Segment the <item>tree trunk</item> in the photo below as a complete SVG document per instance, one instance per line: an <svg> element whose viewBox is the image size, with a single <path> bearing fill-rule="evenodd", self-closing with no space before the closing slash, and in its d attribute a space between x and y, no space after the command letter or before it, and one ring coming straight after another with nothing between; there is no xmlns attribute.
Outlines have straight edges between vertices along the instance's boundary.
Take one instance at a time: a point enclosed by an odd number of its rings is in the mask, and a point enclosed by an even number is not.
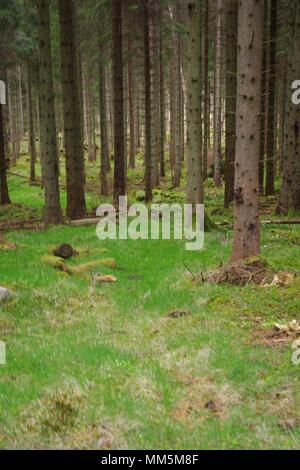
<svg viewBox="0 0 300 470"><path fill-rule="evenodd" d="M96 160L95 132L95 119L94 98L93 93L94 95L92 68L89 62L86 62L83 67L83 78L84 76L83 84L85 100L86 120L87 145L88 151L88 158L89 162L95 162Z"/></svg>
<svg viewBox="0 0 300 470"><path fill-rule="evenodd" d="M214 145L214 179L216 187L221 187L221 163L222 157L221 142L222 120L221 122L222 100L221 92L222 88L222 26L223 4L224 0L217 0L217 18L216 31L215 54L215 122Z"/></svg>
<svg viewBox="0 0 300 470"><path fill-rule="evenodd" d="M172 44L173 50L170 69L170 158L173 186L175 188L180 186L181 171L182 163L182 150L181 117L182 112L181 99L181 95L182 81L180 63L180 51L181 47L180 42L180 34L175 28L175 24L180 23L181 19L180 5L177 1L174 8L169 7L170 13L170 18L173 24L173 39Z"/></svg>
<svg viewBox="0 0 300 470"><path fill-rule="evenodd" d="M19 135L19 141L21 144L23 139L24 133L24 119L23 102L22 81L21 66L17 64L17 99L18 113L19 123L18 127Z"/></svg>
<svg viewBox="0 0 300 470"><path fill-rule="evenodd" d="M71 220L84 218L87 212L86 209L84 189L84 154L82 130L82 118L80 110L80 105L78 77L78 60L75 41L74 6L74 0L59 0L60 33L61 45L61 61L62 79L64 118L64 129L66 160L67 200L67 215Z"/></svg>
<svg viewBox="0 0 300 470"><path fill-rule="evenodd" d="M199 150L201 147L201 58L201 37L199 33L200 24L201 0L188 1L188 26L187 49L187 202L195 204L203 203L203 180L201 154Z"/></svg>
<svg viewBox="0 0 300 470"><path fill-rule="evenodd" d="M279 206L277 212L285 214L291 211L300 211L300 106L294 104L290 98L287 105L285 140L285 157L283 160L282 181ZM299 53L300 35L300 6L298 2L291 10L291 19L290 28L293 32L290 43L288 61L289 59L288 70L288 90L290 90L295 77L300 77L300 57Z"/></svg>
<svg viewBox="0 0 300 470"><path fill-rule="evenodd" d="M3 205L11 203L8 191L7 177L6 170L5 146L4 131L3 107L0 103L0 204Z"/></svg>
<svg viewBox="0 0 300 470"><path fill-rule="evenodd" d="M260 124L260 149L259 172L259 186L260 194L263 195L264 191L265 165L266 138L266 124L267 98L266 93L267 95L267 36L268 14L268 0L264 0L263 12L263 32L262 55L262 71L261 94L261 101Z"/></svg>
<svg viewBox="0 0 300 470"><path fill-rule="evenodd" d="M287 69L288 65L286 56L281 59L281 70L282 68L281 76L281 80L279 110L278 134L279 132L278 140L278 148L280 167L280 172L282 172L284 156L285 140L286 111L287 87Z"/></svg>
<svg viewBox="0 0 300 470"><path fill-rule="evenodd" d="M29 126L29 140L30 162L30 179L33 183L36 178L35 170L36 156L36 144L35 125L34 108L32 92L32 73L31 69L32 65L29 60L27 63L27 80L28 102Z"/></svg>
<svg viewBox="0 0 300 470"><path fill-rule="evenodd" d="M239 0L238 23L237 96L237 109L236 113L237 131L235 174L235 187L234 194L235 198L233 250L231 260L232 262L239 261L259 253L260 249L259 195L259 123L261 92L262 40L263 0Z"/></svg>
<svg viewBox="0 0 300 470"><path fill-rule="evenodd" d="M125 195L125 160L124 137L124 101L123 78L123 62L122 39L122 0L113 0L112 4L113 10L113 96L114 128L114 201L118 207L119 197Z"/></svg>
<svg viewBox="0 0 300 470"><path fill-rule="evenodd" d="M39 93L40 127L42 175L45 193L45 225L58 224L62 222L62 213L60 203L58 175L59 174L56 133L54 102L54 94L52 68L50 28L49 9L49 0L40 0L37 5L38 15L39 58Z"/></svg>
<svg viewBox="0 0 300 470"><path fill-rule="evenodd" d="M160 129L160 175L162 178L165 177L165 133L166 135L165 126L165 76L163 51L162 18L162 6L160 6L160 21L159 54L159 63L160 85Z"/></svg>
<svg viewBox="0 0 300 470"><path fill-rule="evenodd" d="M128 84L129 106L129 127L130 131L129 160L129 167L134 170L135 166L136 146L136 137L135 133L136 129L135 118L135 98L136 100L135 93L136 87L133 66L133 56L132 35L130 31L128 33Z"/></svg>
<svg viewBox="0 0 300 470"><path fill-rule="evenodd" d="M237 29L238 7L237 0L227 0L226 22L227 26L226 64L226 131L225 154L225 186L224 207L227 208L234 198L234 164L236 149L236 105L237 63Z"/></svg>
<svg viewBox="0 0 300 470"><path fill-rule="evenodd" d="M152 118L151 101L151 75L150 52L150 33L149 10L150 7L149 0L144 0L143 22L144 32L144 56L145 64L144 62L145 84L145 200L148 202L152 200L152 145L151 132L152 134L151 125Z"/></svg>
<svg viewBox="0 0 300 470"><path fill-rule="evenodd" d="M204 124L203 147L203 178L206 179L207 178L208 156L208 151L210 136L210 130L209 128L210 124L209 113L210 115L209 100L209 95L210 91L209 82L209 0L205 0L204 23L204 55L203 59L204 79L204 114L203 112L204 120Z"/></svg>
<svg viewBox="0 0 300 470"><path fill-rule="evenodd" d="M277 0L271 0L271 9L270 32L270 48L269 71L269 87L268 94L269 92L268 107L268 122L267 151L266 174L266 182L265 195L274 195L275 191L275 151L275 107L276 85L276 69L277 47Z"/></svg>
<svg viewBox="0 0 300 470"><path fill-rule="evenodd" d="M102 44L100 44L99 76L99 86L100 108L100 117L101 151L100 181L101 195L106 196L108 195L108 181L107 177L109 157L108 140L107 112L106 91L106 72L104 62L104 54Z"/></svg>

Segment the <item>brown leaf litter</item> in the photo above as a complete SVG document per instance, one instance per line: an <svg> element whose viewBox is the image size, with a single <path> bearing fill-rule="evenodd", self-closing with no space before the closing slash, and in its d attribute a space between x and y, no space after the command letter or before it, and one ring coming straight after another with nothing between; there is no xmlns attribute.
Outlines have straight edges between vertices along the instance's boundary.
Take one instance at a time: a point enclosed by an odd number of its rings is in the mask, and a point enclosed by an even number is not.
<svg viewBox="0 0 300 470"><path fill-rule="evenodd" d="M261 330L254 333L254 335L258 342L265 344L269 346L284 344L290 342L297 340L300 336L300 324L296 319L286 324L280 324L278 323L274 324L272 328Z"/></svg>
<svg viewBox="0 0 300 470"><path fill-rule="evenodd" d="M172 318L175 319L184 317L192 315L191 314L191 313L186 311L177 310L170 312L167 316L168 318Z"/></svg>
<svg viewBox="0 0 300 470"><path fill-rule="evenodd" d="M263 287L284 286L289 286L294 280L296 276L292 273L283 271L276 273L261 256L254 256L240 262L233 263L223 266L216 270L203 272L193 275L193 279L200 283L208 282L218 284L223 284L225 283L243 287L249 284L259 285Z"/></svg>

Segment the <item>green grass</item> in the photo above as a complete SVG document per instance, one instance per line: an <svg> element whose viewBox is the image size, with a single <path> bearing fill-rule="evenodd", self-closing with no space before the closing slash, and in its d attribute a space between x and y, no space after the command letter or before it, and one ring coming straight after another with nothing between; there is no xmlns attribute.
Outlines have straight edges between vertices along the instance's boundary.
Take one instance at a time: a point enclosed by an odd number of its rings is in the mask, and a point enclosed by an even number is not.
<svg viewBox="0 0 300 470"><path fill-rule="evenodd" d="M184 241L98 241L94 227L59 227L40 232L8 232L7 237L17 245L17 249L0 253L0 284L12 288L17 296L0 309L0 338L7 343L7 366L0 366L0 448L60 448L199 449L282 448L295 449L300 447L300 405L299 368L291 363L292 350L290 344L272 347L256 342L254 333L273 324L299 318L300 278L288 287L263 288L249 285L243 288L233 286L195 283L187 276L187 265L194 273L226 263L231 255L231 231L226 242L224 233L207 233L204 250L198 253L184 251ZM116 258L117 270L101 267L101 273L115 275L119 280L113 284L93 285L91 274L68 276L45 264L41 258L48 254L49 247L64 242L90 250L69 262L74 265L106 257ZM292 269L300 272L299 244L300 228L269 226L263 229L262 253L275 269ZM36 197L40 190L27 184L18 187L13 177L10 181L14 201L42 209L42 198ZM185 310L191 315L176 319L166 317L173 310ZM211 400L217 404L216 413L204 407Z"/></svg>

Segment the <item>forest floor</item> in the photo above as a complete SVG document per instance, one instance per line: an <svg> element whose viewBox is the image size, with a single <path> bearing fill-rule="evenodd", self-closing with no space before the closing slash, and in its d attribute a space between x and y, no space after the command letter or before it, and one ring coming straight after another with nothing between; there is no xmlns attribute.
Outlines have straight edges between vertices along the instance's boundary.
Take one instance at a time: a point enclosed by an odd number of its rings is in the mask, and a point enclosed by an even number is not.
<svg viewBox="0 0 300 470"><path fill-rule="evenodd" d="M254 285L250 283L245 287L200 282L190 274L227 264L231 253L232 232L230 227L205 234L205 248L199 252L185 252L184 241L98 241L94 227L72 227L62 226L43 231L6 231L5 237L16 246L0 253L0 284L13 290L16 297L0 308L0 339L7 343L7 364L0 367L0 448L183 449L207 449L300 448L300 367L292 363L292 340L275 340L270 333L275 323L285 324L300 317L300 276L287 285ZM295 225L270 225L262 227L262 254L276 271L284 269L300 273L299 241L300 227ZM10 196L16 205L0 210L0 222L16 219L40 217L43 203L42 190L19 176L9 175ZM114 258L116 268L94 266L90 271L82 269L71 275L49 266L47 257L52 246L70 242L80 253L67 264L73 267L104 258ZM207 212L220 222L233 220L231 212L222 210L222 194L207 182ZM89 209L93 210L99 202L96 187L99 168L89 163L87 175ZM138 169L131 175L130 200L141 189L142 169ZM94 284L92 275L100 269L103 274L116 276L117 281L109 284ZM271 218L275 202L270 199L262 203L263 218ZM19 174L28 174L28 163L24 157L12 171ZM183 190L169 193L165 181L166 194L157 196L181 201Z"/></svg>

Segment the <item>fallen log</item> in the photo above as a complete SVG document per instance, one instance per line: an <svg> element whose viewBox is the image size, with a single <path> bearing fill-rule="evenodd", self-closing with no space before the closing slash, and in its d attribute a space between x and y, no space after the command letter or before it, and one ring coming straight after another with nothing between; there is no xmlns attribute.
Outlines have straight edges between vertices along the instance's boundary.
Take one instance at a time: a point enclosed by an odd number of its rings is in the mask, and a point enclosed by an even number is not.
<svg viewBox="0 0 300 470"><path fill-rule="evenodd" d="M291 220L273 220L275 221L269 220L265 220L261 221L261 225L300 225L300 219L293 219ZM229 227L233 227L233 223L225 221L219 221L221 222L216 222L216 225L219 226Z"/></svg>
<svg viewBox="0 0 300 470"><path fill-rule="evenodd" d="M75 220L69 221L65 224L77 227L75 226L85 226L96 225L99 221L101 219L97 218L87 218L85 219Z"/></svg>

